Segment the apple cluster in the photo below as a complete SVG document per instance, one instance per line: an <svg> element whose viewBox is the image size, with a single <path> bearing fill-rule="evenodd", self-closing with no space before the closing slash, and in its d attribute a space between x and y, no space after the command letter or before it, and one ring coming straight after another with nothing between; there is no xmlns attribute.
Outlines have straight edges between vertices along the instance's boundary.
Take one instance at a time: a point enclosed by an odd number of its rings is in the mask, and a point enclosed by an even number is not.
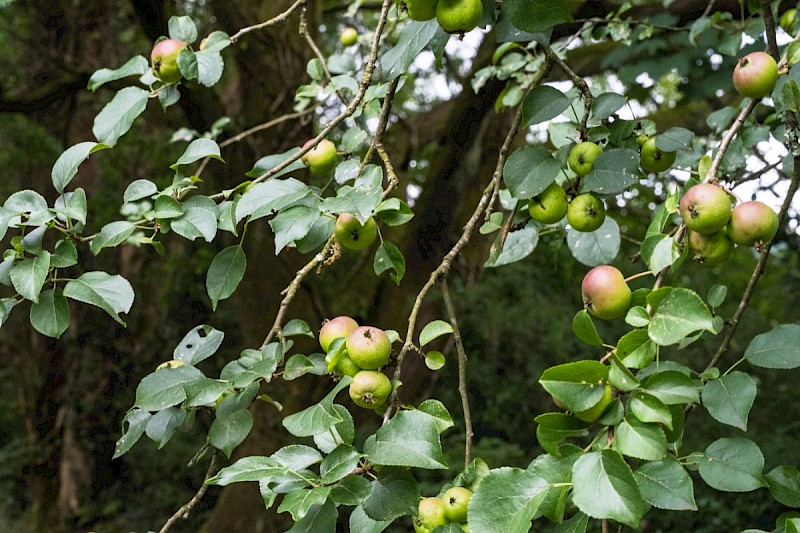
<svg viewBox="0 0 800 533"><path fill-rule="evenodd" d="M391 342L385 331L372 326L361 326L349 316L339 316L323 323L319 335L319 342L323 350L327 353L326 360L329 372L341 376L352 376L352 381L349 387L349 395L355 404L366 409L376 409L382 407L388 399L392 391L391 380L379 369L388 363L391 352Z"/></svg>
<svg viewBox="0 0 800 533"><path fill-rule="evenodd" d="M441 498L437 497L430 497L422 498L418 506L418 513L413 519L414 528L416 533L429 533L438 527L450 524L459 524L462 530L468 533L469 529L467 522L468 505L473 493L467 487L455 486L448 489Z"/></svg>
<svg viewBox="0 0 800 533"><path fill-rule="evenodd" d="M435 18L444 31L453 34L465 34L478 26L482 18L483 6L481 0L404 0L406 10L410 18L417 21L426 21Z"/></svg>

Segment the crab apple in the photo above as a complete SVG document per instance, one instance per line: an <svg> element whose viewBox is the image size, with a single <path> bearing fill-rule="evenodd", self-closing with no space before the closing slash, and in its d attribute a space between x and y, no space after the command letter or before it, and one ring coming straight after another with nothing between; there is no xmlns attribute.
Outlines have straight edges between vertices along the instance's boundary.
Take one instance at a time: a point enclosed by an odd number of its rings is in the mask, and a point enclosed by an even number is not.
<svg viewBox="0 0 800 533"><path fill-rule="evenodd" d="M368 218L366 222L362 225L360 221L354 216L348 213L342 213L337 218L334 230L335 237L342 246L350 250L360 251L370 246L377 236L377 225L372 217Z"/></svg>
<svg viewBox="0 0 800 533"><path fill-rule="evenodd" d="M322 139L316 146L303 155L301 159L309 168L312 173L319 176L323 176L329 174L333 169L335 165L336 151L335 144L331 141L327 139ZM303 146L304 149L313 144L313 140L309 140Z"/></svg>
<svg viewBox="0 0 800 533"><path fill-rule="evenodd" d="M180 51L186 47L186 43L177 39L164 39L155 44L151 52L151 63L153 72L158 79L165 83L173 83L179 81L182 77L177 61Z"/></svg>
<svg viewBox="0 0 800 533"><path fill-rule="evenodd" d="M604 394L603 395L598 403L592 407L586 410L578 412L573 412L574 416L585 422L592 422L598 419L603 413L613 399L612 388L609 384L605 384Z"/></svg>
<svg viewBox="0 0 800 533"><path fill-rule="evenodd" d="M698 233L705 234L715 233L725 227L731 216L731 204L727 193L719 186L709 183L701 183L691 187L682 197L679 204L679 212L687 228Z"/></svg>
<svg viewBox="0 0 800 533"><path fill-rule="evenodd" d="M587 273L582 282L581 289L584 307L593 315L601 319L609 320L625 315L631 303L631 290L621 272L615 267L608 265L601 265L594 268Z"/></svg>
<svg viewBox="0 0 800 533"><path fill-rule="evenodd" d="M418 509L418 516L422 526L432 530L437 527L446 525L448 521L445 515L445 509L443 500L436 497L426 497L419 502Z"/></svg>
<svg viewBox="0 0 800 533"><path fill-rule="evenodd" d="M711 234L702 234L689 230L687 239L691 254L692 259L699 263L709 265L715 265L725 262L730 256L734 248L734 244L729 237L725 227L723 229Z"/></svg>
<svg viewBox="0 0 800 533"><path fill-rule="evenodd" d="M780 18L779 24L781 28L788 33L793 33L794 29L797 19L797 10L794 8L792 8L783 13L783 14Z"/></svg>
<svg viewBox="0 0 800 533"><path fill-rule="evenodd" d="M778 217L772 208L759 201L748 201L733 207L728 227L728 235L734 243L743 246L759 246L771 240L778 231Z"/></svg>
<svg viewBox="0 0 800 533"><path fill-rule="evenodd" d="M468 504L473 492L464 487L455 486L449 489L445 492L442 499L444 503L444 511L446 517L449 521L459 523L467 521Z"/></svg>
<svg viewBox="0 0 800 533"><path fill-rule="evenodd" d="M339 38L341 44L348 47L356 44L358 37L358 32L355 28L351 27L347 27L340 33Z"/></svg>
<svg viewBox="0 0 800 533"><path fill-rule="evenodd" d="M405 4L407 12L410 18L417 21L425 21L430 20L436 17L436 7L438 0L405 0Z"/></svg>
<svg viewBox="0 0 800 533"><path fill-rule="evenodd" d="M444 31L453 34L457 33L462 34L469 32L478 26L482 17L483 5L481 0L438 0L436 7L436 17L439 24Z"/></svg>
<svg viewBox="0 0 800 533"><path fill-rule="evenodd" d="M391 382L387 376L380 371L368 370L361 370L353 376L353 380L349 386L349 394L354 403L359 406L366 409L375 409L383 405L387 400L391 394L392 388Z"/></svg>
<svg viewBox="0 0 800 533"><path fill-rule="evenodd" d="M359 327L358 323L350 317L346 316L339 316L332 319L325 321L322 326L319 333L319 343L323 350L327 352L331 343L338 338L345 338L353 331Z"/></svg>
<svg viewBox="0 0 800 533"><path fill-rule="evenodd" d="M585 193L574 197L568 206L567 215L568 222L576 231L583 232L592 232L599 228L605 220L606 213L603 201L590 193Z"/></svg>
<svg viewBox="0 0 800 533"><path fill-rule="evenodd" d="M535 220L543 224L553 224L558 222L563 219L567 212L568 204L566 193L562 187L557 183L553 182L538 195L531 199L529 203L529 212L531 217Z"/></svg>
<svg viewBox="0 0 800 533"><path fill-rule="evenodd" d="M386 333L382 330L372 326L361 326L350 333L346 340L346 349L352 360L356 365L363 369L375 370L383 366L388 362L391 352L391 342Z"/></svg>
<svg viewBox="0 0 800 533"><path fill-rule="evenodd" d="M676 156L676 152L666 152L658 149L656 145L656 137L651 137L645 141L641 147L640 156L640 163L642 167L649 172L659 173L667 170L675 163Z"/></svg>
<svg viewBox="0 0 800 533"><path fill-rule="evenodd" d="M571 170L577 175L582 177L588 174L592 169L593 162L602 152L600 146L593 142L585 141L575 145L571 150L568 157L568 164Z"/></svg>
<svg viewBox="0 0 800 533"><path fill-rule="evenodd" d="M343 376L349 376L353 377L362 370L361 368L356 365L345 351L341 356L337 362L335 367L335 371L338 375Z"/></svg>
<svg viewBox="0 0 800 533"><path fill-rule="evenodd" d="M777 82L778 76L778 69L776 61L770 54L763 52L753 52L739 59L733 72L732 81L735 89L742 96L753 98L762 98L771 94Z"/></svg>

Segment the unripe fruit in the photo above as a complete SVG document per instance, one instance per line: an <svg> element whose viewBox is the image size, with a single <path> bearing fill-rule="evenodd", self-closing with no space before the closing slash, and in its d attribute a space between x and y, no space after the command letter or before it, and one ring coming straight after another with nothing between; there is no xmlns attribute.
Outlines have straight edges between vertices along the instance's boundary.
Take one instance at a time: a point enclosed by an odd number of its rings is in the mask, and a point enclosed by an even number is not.
<svg viewBox="0 0 800 533"><path fill-rule="evenodd" d="M648 139L642 144L640 154L640 163L642 167L649 172L659 173L668 170L676 160L676 152L666 152L659 150L656 146L656 139L654 137Z"/></svg>
<svg viewBox="0 0 800 533"><path fill-rule="evenodd" d="M711 234L702 234L689 230L687 239L691 254L692 259L699 263L709 265L714 265L722 263L729 258L734 248L734 244L728 236L728 232L724 229Z"/></svg>
<svg viewBox="0 0 800 533"><path fill-rule="evenodd" d="M568 159L568 164L571 170L577 175L582 177L586 175L591 171L594 160L602 153L602 149L594 142L585 141L575 145L571 150Z"/></svg>
<svg viewBox="0 0 800 533"><path fill-rule="evenodd" d="M337 362L335 367L336 373L342 376L354 376L362 370L362 369L355 364L346 352L341 356Z"/></svg>
<svg viewBox="0 0 800 533"><path fill-rule="evenodd" d="M336 150L334 143L327 139L323 139L313 148L300 158L309 168L312 173L319 176L323 176L329 174L335 166ZM312 144L314 140L309 140L303 146L304 149Z"/></svg>
<svg viewBox="0 0 800 533"><path fill-rule="evenodd" d="M600 417L611 402L613 398L612 389L609 384L605 384L604 394L599 402L594 406L586 410L578 412L573 412L574 416L585 422L592 422L596 420Z"/></svg>
<svg viewBox="0 0 800 533"><path fill-rule="evenodd" d="M731 215L731 204L727 194L721 187L708 183L701 183L691 187L683 196L679 204L679 212L687 228L693 231L703 234L715 233L725 227Z"/></svg>
<svg viewBox="0 0 800 533"><path fill-rule="evenodd" d="M384 331L378 328L370 326L361 326L353 331L346 339L346 348L349 355L353 362L360 368L372 370L377 369L383 366L388 362L391 352L391 343L388 337Z"/></svg>
<svg viewBox="0 0 800 533"><path fill-rule="evenodd" d="M381 372L370 370L361 370L353 376L353 380L349 386L349 394L354 403L359 406L366 409L375 409L383 405L390 396L392 388L389 378Z"/></svg>
<svg viewBox="0 0 800 533"><path fill-rule="evenodd" d="M449 33L466 33L472 30L478 26L482 17L483 6L481 0L438 0L436 7L436 17L439 24L443 30Z"/></svg>
<svg viewBox="0 0 800 533"><path fill-rule="evenodd" d="M543 224L553 224L558 222L563 219L567 212L568 208L568 203L566 194L564 190L559 184L554 182L538 195L533 198L529 201L529 213L533 219Z"/></svg>
<svg viewBox="0 0 800 533"><path fill-rule="evenodd" d="M338 338L345 338L353 331L359 327L358 323L353 319L347 316L339 316L323 323L319 335L319 343L323 350L327 352L331 343Z"/></svg>
<svg viewBox="0 0 800 533"><path fill-rule="evenodd" d="M417 21L426 21L435 18L436 14L436 10L437 0L405 0L407 12L410 18Z"/></svg>
<svg viewBox="0 0 800 533"><path fill-rule="evenodd" d="M437 527L446 525L448 522L444 512L444 503L440 498L434 497L428 497L423 499L419 502L418 511L418 516L422 526L432 530Z"/></svg>
<svg viewBox="0 0 800 533"><path fill-rule="evenodd" d="M615 267L608 265L601 265L594 268L587 273L582 282L581 289L584 307L593 315L601 319L613 319L624 315L630 306L632 293L622 273Z"/></svg>
<svg viewBox="0 0 800 533"><path fill-rule="evenodd" d="M340 34L339 39L342 45L349 47L357 43L358 35L358 31L352 27L348 27L343 30Z"/></svg>
<svg viewBox="0 0 800 533"><path fill-rule="evenodd" d="M779 24L782 29L788 33L793 33L797 18L797 12L795 8L792 8L783 13L780 19L780 23Z"/></svg>
<svg viewBox="0 0 800 533"><path fill-rule="evenodd" d="M377 225L372 217L368 218L363 226L355 216L348 213L342 213L337 218L334 231L335 236L338 242L345 248L356 251L363 250L370 246L377 236Z"/></svg>
<svg viewBox="0 0 800 533"><path fill-rule="evenodd" d="M464 487L450 487L444 494L442 499L446 518L451 522L461 523L467 521L467 513L469 500L472 496L472 491Z"/></svg>
<svg viewBox="0 0 800 533"><path fill-rule="evenodd" d="M568 205L567 216L569 224L577 231L582 232L592 232L599 228L605 220L605 208L602 200L589 193L585 193L575 197Z"/></svg>
<svg viewBox="0 0 800 533"><path fill-rule="evenodd" d="M166 39L156 43L151 52L151 64L154 75L160 80L165 83L173 83L178 81L183 77L176 61L181 50L186 47L187 44L177 39Z"/></svg>
<svg viewBox="0 0 800 533"><path fill-rule="evenodd" d="M742 246L759 246L770 241L778 231L778 217L772 208L759 201L749 201L739 204L733 208L728 226L728 235L733 242Z"/></svg>
<svg viewBox="0 0 800 533"><path fill-rule="evenodd" d="M732 77L733 85L737 92L743 96L753 98L762 98L770 95L776 84L778 76L778 70L776 61L771 55L764 52L753 52L740 59L734 69Z"/></svg>

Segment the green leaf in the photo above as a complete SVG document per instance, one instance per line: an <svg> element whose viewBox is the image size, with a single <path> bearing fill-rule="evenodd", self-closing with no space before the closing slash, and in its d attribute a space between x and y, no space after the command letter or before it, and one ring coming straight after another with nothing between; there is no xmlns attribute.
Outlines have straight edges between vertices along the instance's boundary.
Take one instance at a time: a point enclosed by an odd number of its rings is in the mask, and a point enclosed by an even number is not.
<svg viewBox="0 0 800 533"><path fill-rule="evenodd" d="M558 446L566 439L572 437L581 437L587 435L588 424L572 416L562 413L546 413L538 416L534 419L537 425L536 436L539 443L545 451L554 455L558 456Z"/></svg>
<svg viewBox="0 0 800 533"><path fill-rule="evenodd" d="M219 380L208 378L201 378L185 384L184 389L186 393L186 399L182 405L183 408L190 408L215 405L218 400L220 400L223 394L232 394L231 383L227 381Z"/></svg>
<svg viewBox="0 0 800 533"><path fill-rule="evenodd" d="M36 330L44 335L55 338L59 338L65 332L69 325L70 321L70 312L69 305L60 288L57 288L43 292L39 296L39 302L31 304L30 315L30 320L31 324Z"/></svg>
<svg viewBox="0 0 800 533"><path fill-rule="evenodd" d="M278 211L309 195L311 191L307 185L293 178L284 179L271 179L265 182L254 185L248 189L238 201L236 207L236 223L250 215L252 220L269 215L274 211Z"/></svg>
<svg viewBox="0 0 800 533"><path fill-rule="evenodd" d="M545 516L555 522L560 522L563 518L566 508L568 495L571 489L572 467L580 454L574 454L561 458L548 454L541 454L530 463L527 470L542 478L551 485L534 517Z"/></svg>
<svg viewBox="0 0 800 533"><path fill-rule="evenodd" d="M161 220L169 220L181 217L184 213L183 207L181 205L176 199L169 195L165 194L161 194L156 198L154 211L152 217Z"/></svg>
<svg viewBox="0 0 800 533"><path fill-rule="evenodd" d="M211 242L215 237L217 230L218 209L217 205L214 201L207 197L199 195L195 195L187 199L183 204L184 213L181 218L172 221L170 227L178 234L189 240L193 241L199 237L204 238L207 242Z"/></svg>
<svg viewBox="0 0 800 533"><path fill-rule="evenodd" d="M200 325L189 331L182 339L174 349L173 354L174 359L183 361L187 364L193 366L213 355L221 345L224 338L224 333L208 325Z"/></svg>
<svg viewBox="0 0 800 533"><path fill-rule="evenodd" d="M420 333L419 339L421 347L426 345L435 339L441 336L453 333L453 328L451 324L442 320L434 320L426 325Z"/></svg>
<svg viewBox="0 0 800 533"><path fill-rule="evenodd" d="M144 179L138 179L129 184L124 193L123 198L125 203L133 202L139 200L150 197L158 192L158 188L152 181Z"/></svg>
<svg viewBox="0 0 800 533"><path fill-rule="evenodd" d="M200 42L203 46L203 50L219 52L228 47L231 43L230 37L225 32L219 31L214 31Z"/></svg>
<svg viewBox="0 0 800 533"><path fill-rule="evenodd" d="M330 453L341 444L352 444L355 437L355 428L352 416L348 410L342 405L334 404L331 410L342 419L332 427L325 431L314 436L315 445L324 453Z"/></svg>
<svg viewBox="0 0 800 533"><path fill-rule="evenodd" d="M744 356L751 365L765 368L782 369L790 369L800 367L800 325L794 324L785 324L777 326L770 331L756 336L750 343L745 352Z"/></svg>
<svg viewBox="0 0 800 533"><path fill-rule="evenodd" d="M299 437L304 437L318 435L326 431L343 420L342 418L334 408L333 400L338 393L349 385L352 379L347 377L340 380L339 382L329 394L318 403L311 406L297 413L290 415L283 419L283 426L293 435Z"/></svg>
<svg viewBox="0 0 800 533"><path fill-rule="evenodd" d="M694 137L694 133L686 128L677 127L673 127L664 132L656 137L656 147L660 150L666 152L674 152L678 150L687 150L691 149L691 144Z"/></svg>
<svg viewBox="0 0 800 533"><path fill-rule="evenodd" d="M10 278L14 288L20 296L35 303L39 301L39 294L47 278L50 266L50 255L47 251L41 250L36 257L23 260L13 265L10 270Z"/></svg>
<svg viewBox="0 0 800 533"><path fill-rule="evenodd" d="M170 38L179 40L189 44L193 43L197 38L198 34L196 26L190 16L171 16L168 22L168 29Z"/></svg>
<svg viewBox="0 0 800 533"><path fill-rule="evenodd" d="M665 370L648 376L643 382L643 388L651 395L657 398L664 404L669 405L695 403L699 403L699 384L684 373L672 370Z"/></svg>
<svg viewBox="0 0 800 533"><path fill-rule="evenodd" d="M378 521L374 520L368 516L361 505L357 505L352 512L349 519L349 533L380 533L386 529L391 523L391 521Z"/></svg>
<svg viewBox="0 0 800 533"><path fill-rule="evenodd" d="M87 88L93 92L106 83L124 78L130 76L139 76L143 75L149 70L150 66L149 62L145 57L138 55L127 61L124 65L114 70L106 68L100 69L94 72L89 80Z"/></svg>
<svg viewBox="0 0 800 533"><path fill-rule="evenodd" d="M430 469L444 469L448 468L442 449L439 434L437 421L426 413L419 411L400 411L375 433L374 438L365 443L364 451L368 456L371 463L383 465L407 466Z"/></svg>
<svg viewBox="0 0 800 533"><path fill-rule="evenodd" d="M539 85L531 90L525 98L523 102L523 122L526 126L530 126L551 120L559 116L570 107L572 100L556 88L548 85Z"/></svg>
<svg viewBox="0 0 800 533"><path fill-rule="evenodd" d="M220 149L216 142L210 139L200 138L192 141L187 147L176 163L169 167L175 170L181 165L191 164L201 159L209 157L218 160L223 161L220 154Z"/></svg>
<svg viewBox="0 0 800 533"><path fill-rule="evenodd" d="M320 218L321 214L318 208L301 205L295 205L280 211L273 219L269 221L269 224L275 234L275 255L279 254L282 249L289 244L305 237L311 229L315 222Z"/></svg>
<svg viewBox="0 0 800 533"><path fill-rule="evenodd" d="M795 508L800 507L800 472L795 466L787 465L782 465L775 468L765 475L765 479L768 485L770 493L775 500L784 505Z"/></svg>
<svg viewBox="0 0 800 533"><path fill-rule="evenodd" d="M52 169L51 174L52 182L54 187L59 193L63 193L66 187L76 174L79 166L82 162L88 158L90 154L110 147L103 144L99 144L94 142L82 142L71 147L62 153L56 161Z"/></svg>
<svg viewBox="0 0 800 533"><path fill-rule="evenodd" d="M113 98L100 112L95 118L92 130L97 140L101 143L110 147L114 146L119 138L128 131L137 117L145 110L149 97L149 91L136 87L128 87L118 91Z"/></svg>
<svg viewBox="0 0 800 533"><path fill-rule="evenodd" d="M91 248L92 254L96 256L103 248L114 247L120 244L133 234L136 228L135 224L125 221L115 221L104 226L98 234L91 240Z"/></svg>
<svg viewBox="0 0 800 533"><path fill-rule="evenodd" d="M139 384L136 391L136 398L134 406L145 411L158 411L182 403L186 398L184 384L204 377L200 371L190 365L184 365L177 367L160 369L144 377Z"/></svg>
<svg viewBox="0 0 800 533"><path fill-rule="evenodd" d="M327 456L322 461L320 465L320 482L327 484L332 484L342 479L353 471L358 465L361 455L356 448L347 444L342 444L335 449Z"/></svg>
<svg viewBox="0 0 800 533"><path fill-rule="evenodd" d="M129 282L124 278L118 275L112 275L99 271L86 272L75 280L68 282L64 288L64 296L79 301L99 307L105 311L120 324L125 325L124 321L119 317L119 313L125 313L129 312L134 300L134 292Z"/></svg>
<svg viewBox="0 0 800 533"><path fill-rule="evenodd" d="M629 332L619 339L617 346L617 355L627 368L643 368L649 365L655 360L657 346L650 339L646 329L637 329Z"/></svg>
<svg viewBox="0 0 800 533"><path fill-rule="evenodd" d="M565 404L569 410L577 412L589 409L598 403L604 395L605 387L608 377L609 367L597 361L584 360L551 367L544 371L539 382L548 393L557 398Z"/></svg>
<svg viewBox="0 0 800 533"><path fill-rule="evenodd" d="M128 424L127 430L123 430L123 434L116 443L113 458L114 460L128 452L144 433L147 423L153 414L140 409L134 408L127 413L122 422L123 427Z"/></svg>
<svg viewBox="0 0 800 533"><path fill-rule="evenodd" d="M539 241L539 231L536 225L531 221L523 228L509 233L501 249L500 246L500 235L496 238L492 246L489 257L484 265L487 268L497 267L513 263L522 260L534 251Z"/></svg>
<svg viewBox="0 0 800 533"><path fill-rule="evenodd" d="M85 225L88 209L86 195L85 191L81 188L77 188L72 192L66 192L57 198L54 205L54 212L57 213L59 219L66 221L67 218Z"/></svg>
<svg viewBox="0 0 800 533"><path fill-rule="evenodd" d="M281 328L282 335L285 337L300 335L308 336L314 338L316 335L312 331L308 324L304 321L299 319L292 319Z"/></svg>
<svg viewBox="0 0 800 533"><path fill-rule="evenodd" d="M396 273L390 273L391 278L399 285L405 273L406 268L404 256L397 246L390 242L384 240L376 250L373 263L373 270L377 276L388 270L394 269Z"/></svg>
<svg viewBox="0 0 800 533"><path fill-rule="evenodd" d="M3 207L10 212L14 216L25 214L31 219L38 219L48 214L49 208L47 201L42 195L37 192L30 190L22 190L14 193L5 200Z"/></svg>
<svg viewBox="0 0 800 533"><path fill-rule="evenodd" d="M252 169L245 175L249 177L257 178L265 174L285 161L295 156L301 149L296 147L280 154L275 154L263 157L257 161ZM292 172L304 169L304 164L298 159L279 172L274 175L271 179Z"/></svg>
<svg viewBox="0 0 800 533"><path fill-rule="evenodd" d="M231 296L243 278L246 268L247 260L241 244L225 248L214 257L209 267L206 279L206 289L212 304L212 310L216 309L218 302Z"/></svg>
<svg viewBox="0 0 800 533"><path fill-rule="evenodd" d="M184 423L188 414L187 411L171 407L154 414L148 421L145 430L148 437L157 443L159 449L166 445L172 437L177 429Z"/></svg>
<svg viewBox="0 0 800 533"><path fill-rule="evenodd" d="M353 186L344 185L338 189L336 197L325 199L321 207L322 212L333 213L351 213L363 224L370 218L374 210L380 202L383 191L382 186L383 170L375 165L368 165L356 181Z"/></svg>
<svg viewBox="0 0 800 533"><path fill-rule="evenodd" d="M630 412L643 422L649 422L662 424L670 429L673 421L668 407L656 397L644 391L638 390L631 393L628 408Z"/></svg>
<svg viewBox="0 0 800 533"><path fill-rule="evenodd" d="M619 226L613 218L607 216L601 227L593 232L579 232L570 227L567 231L567 243L574 258L585 265L594 266L611 263L618 253L620 248L621 240Z"/></svg>
<svg viewBox="0 0 800 533"><path fill-rule="evenodd" d="M577 512L575 515L552 528L546 531L548 533L586 533L589 517L585 514L581 512Z"/></svg>
<svg viewBox="0 0 800 533"><path fill-rule="evenodd" d="M756 395L757 389L755 381L746 373L735 371L716 380L708 381L704 386L702 392L702 402L712 417L718 421L746 431L748 416Z"/></svg>
<svg viewBox="0 0 800 533"><path fill-rule="evenodd" d="M583 512L593 518L615 520L634 528L638 527L640 521L646 510L646 505L641 495L631 470L620 454L612 450L602 450L604 451L587 453L578 459L573 467L573 502Z"/></svg>
<svg viewBox="0 0 800 533"><path fill-rule="evenodd" d="M76 265L78 261L77 249L73 241L69 240L60 240L56 245L50 260L50 266L56 268L65 268Z"/></svg>
<svg viewBox="0 0 800 533"><path fill-rule="evenodd" d="M197 78L200 83L207 87L211 87L217 83L221 79L224 69L224 61L221 55L218 51L205 49L194 53L198 71Z"/></svg>
<svg viewBox="0 0 800 533"><path fill-rule="evenodd" d="M331 498L337 503L345 505L360 505L369 496L372 486L369 480L363 477L357 476L348 476L332 487Z"/></svg>
<svg viewBox="0 0 800 533"><path fill-rule="evenodd" d="M729 492L745 492L755 490L766 485L762 475L762 471L764 467L764 457L758 446L751 441L743 438L723 438L716 441L707 447L702 458L699 463L699 474L708 485L718 490Z"/></svg>
<svg viewBox="0 0 800 533"><path fill-rule="evenodd" d="M648 503L659 509L674 510L687 510L696 511L697 507L694 496L692 479L687 472L676 460L670 458L660 461L646 462L634 474L643 498Z"/></svg>
<svg viewBox="0 0 800 533"><path fill-rule="evenodd" d="M232 413L227 416L222 416L218 413L209 430L208 436L210 444L216 448L224 452L229 459L232 452L245 439L252 429L253 423L253 417L249 410L245 409L241 409Z"/></svg>
<svg viewBox="0 0 800 533"><path fill-rule="evenodd" d="M368 517L377 521L391 521L403 515L412 515L416 514L420 497L419 487L416 480L409 470L401 467L386 467L381 469L376 480L372 482L372 488L370 493L363 503L364 510Z"/></svg>
<svg viewBox="0 0 800 533"><path fill-rule="evenodd" d="M434 371L443 368L446 362L446 359L443 353L433 350L435 351L430 351L425 354L425 364L427 368Z"/></svg>
<svg viewBox="0 0 800 533"><path fill-rule="evenodd" d="M614 445L615 449L624 455L649 461L660 460L666 456L667 448L667 442L663 429L656 424L643 422L633 416L629 417L616 427Z"/></svg>
<svg viewBox="0 0 800 533"><path fill-rule="evenodd" d="M781 100L786 110L796 112L800 111L800 86L794 79L787 79L786 83L783 84L781 91Z"/></svg>
<svg viewBox="0 0 800 533"><path fill-rule="evenodd" d="M563 0L539 0L532 2L525 0L506 0L503 5L503 9L515 27L526 32L535 33L547 30L558 24L569 22L573 20Z"/></svg>
<svg viewBox="0 0 800 533"><path fill-rule="evenodd" d="M375 209L375 214L379 221L388 226L399 226L404 224L413 219L414 214L407 203L397 198L390 198L381 202Z"/></svg>
<svg viewBox="0 0 800 533"><path fill-rule="evenodd" d="M389 81L393 80L407 71L417 56L431 41L438 34L444 34L436 20L422 22L411 21L402 29L397 44L381 56L380 61L384 74L384 80Z"/></svg>
<svg viewBox="0 0 800 533"><path fill-rule="evenodd" d="M727 295L727 286L719 284L714 284L709 291L707 300L709 305L713 308L721 306L724 302Z"/></svg>
<svg viewBox="0 0 800 533"><path fill-rule="evenodd" d="M306 515L291 528L287 533L308 533L312 532L329 533L334 533L336 529L336 523L338 515L337 508L329 498L324 504L320 505L311 506Z"/></svg>
<svg viewBox="0 0 800 533"><path fill-rule="evenodd" d="M627 189L639 180L639 155L636 151L629 149L610 149L602 152L595 160L592 165L592 170L585 176L581 192L595 192L606 195L617 194Z"/></svg>
<svg viewBox="0 0 800 533"><path fill-rule="evenodd" d="M278 512L290 512L294 521L300 521L305 517L312 506L319 506L325 503L332 488L328 487L316 487L312 489L307 489L293 490L285 495L278 509Z"/></svg>
<svg viewBox="0 0 800 533"><path fill-rule="evenodd" d="M664 346L676 344L693 333L703 330L713 332L713 317L702 299L693 291L683 288L674 288L660 303L648 327L648 334L655 343Z"/></svg>
<svg viewBox="0 0 800 533"><path fill-rule="evenodd" d="M677 243L673 237L660 234L655 234L645 238L641 248L642 258L652 272L659 272L665 268L670 266L677 262L681 255L681 248Z"/></svg>
<svg viewBox="0 0 800 533"><path fill-rule="evenodd" d="M418 407L418 411L425 413L432 417L437 426L437 429L440 434L455 425L451 415L444 405L439 401L434 399L430 399L422 402Z"/></svg>
<svg viewBox="0 0 800 533"><path fill-rule="evenodd" d="M607 92L599 95L594 99L592 106L592 117L597 120L605 120L611 116L628 102L628 98L622 95L611 92Z"/></svg>
<svg viewBox="0 0 800 533"><path fill-rule="evenodd" d="M553 157L551 153L543 147L535 145L527 145L517 150L506 160L503 170L503 179L508 189L515 198L522 199L531 198L539 194L554 181L561 169L561 163Z"/></svg>
<svg viewBox="0 0 800 533"><path fill-rule="evenodd" d="M551 484L540 476L530 471L517 468L504 467L490 471L477 488L469 502L469 521L470 531L474 533L495 533L501 531L508 533L527 533L531 527L531 522L548 492Z"/></svg>
<svg viewBox="0 0 800 533"><path fill-rule="evenodd" d="M572 326L573 331L580 340L592 346L601 346L603 342L599 335L592 319L589 315L587 309L582 309L573 317Z"/></svg>

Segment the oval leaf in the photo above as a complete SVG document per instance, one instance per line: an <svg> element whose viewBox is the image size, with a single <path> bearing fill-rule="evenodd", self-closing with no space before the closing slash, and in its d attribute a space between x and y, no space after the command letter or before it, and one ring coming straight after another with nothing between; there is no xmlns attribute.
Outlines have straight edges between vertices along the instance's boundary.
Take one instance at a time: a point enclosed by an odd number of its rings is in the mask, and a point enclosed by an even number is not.
<svg viewBox="0 0 800 533"><path fill-rule="evenodd" d="M443 335L453 333L453 328L451 324L442 320L436 320L427 324L420 333L420 347L425 346L433 340Z"/></svg>

